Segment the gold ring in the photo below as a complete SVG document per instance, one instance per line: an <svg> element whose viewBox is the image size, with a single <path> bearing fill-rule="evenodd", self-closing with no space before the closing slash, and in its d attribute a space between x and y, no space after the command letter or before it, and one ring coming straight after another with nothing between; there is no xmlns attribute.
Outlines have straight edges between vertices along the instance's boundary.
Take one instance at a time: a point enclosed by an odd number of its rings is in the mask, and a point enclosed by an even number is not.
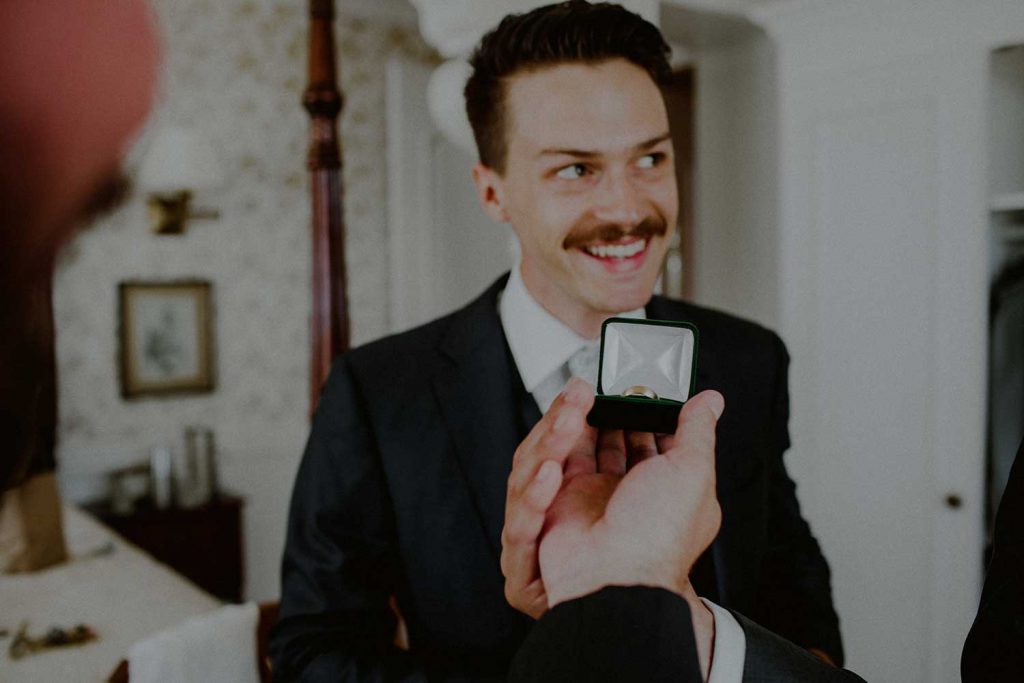
<svg viewBox="0 0 1024 683"><path fill-rule="evenodd" d="M621 395L624 397L640 397L655 400L659 399L658 398L657 394L651 389L645 386L637 385L624 390Z"/></svg>

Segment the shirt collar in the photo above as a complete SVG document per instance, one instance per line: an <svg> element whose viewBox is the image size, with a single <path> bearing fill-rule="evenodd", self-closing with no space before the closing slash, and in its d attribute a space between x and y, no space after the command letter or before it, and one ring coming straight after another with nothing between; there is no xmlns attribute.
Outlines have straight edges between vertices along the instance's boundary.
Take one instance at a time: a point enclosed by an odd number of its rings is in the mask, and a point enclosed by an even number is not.
<svg viewBox="0 0 1024 683"><path fill-rule="evenodd" d="M541 382L563 366L573 354L582 347L596 342L580 336L540 305L527 290L517 263L513 268L499 302L499 313L507 341L518 370L527 391L532 393ZM643 307L635 310L619 314L619 317L646 318Z"/></svg>

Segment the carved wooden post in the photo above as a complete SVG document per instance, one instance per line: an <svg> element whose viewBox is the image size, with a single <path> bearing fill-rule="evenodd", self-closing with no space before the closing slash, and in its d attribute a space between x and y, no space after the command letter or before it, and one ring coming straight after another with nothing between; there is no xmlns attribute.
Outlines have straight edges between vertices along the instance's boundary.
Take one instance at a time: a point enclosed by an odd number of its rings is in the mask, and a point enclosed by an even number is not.
<svg viewBox="0 0 1024 683"><path fill-rule="evenodd" d="M342 197L340 184L341 160L337 130L337 119L344 102L336 80L333 0L310 0L310 20L308 75L309 81L303 97L303 104L311 117L310 144L308 155L312 197L312 248L313 252L312 285L310 407L313 412L333 359L349 347L349 333L344 248L344 227L342 219Z"/></svg>

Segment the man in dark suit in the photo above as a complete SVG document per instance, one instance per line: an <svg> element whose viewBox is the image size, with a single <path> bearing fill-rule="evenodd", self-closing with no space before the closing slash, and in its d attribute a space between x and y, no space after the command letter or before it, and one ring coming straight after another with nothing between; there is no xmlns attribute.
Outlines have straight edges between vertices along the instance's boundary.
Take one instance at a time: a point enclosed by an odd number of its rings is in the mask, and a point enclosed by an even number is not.
<svg viewBox="0 0 1024 683"><path fill-rule="evenodd" d="M510 223L521 244L522 262L464 309L407 333L356 349L338 359L324 388L294 491L282 571L281 619L271 641L276 675L285 680L423 680L503 678L509 661L547 604L536 582L519 585L503 576L500 558L518 554L501 537L514 452L555 398L609 316L620 314L693 322L702 335L696 388L716 388L731 405L721 423L717 467L723 523L717 540L693 568L692 583L699 595L742 613L799 645L841 663L838 621L831 602L828 567L803 518L781 457L788 446L787 354L778 336L756 325L691 305L651 296L678 213L671 141L659 84L668 76L667 47L656 28L618 6L570 2L507 18L483 40L472 60L474 72L466 87L466 102L481 158L473 170L481 203L494 219ZM409 652L394 648L393 598L408 628ZM644 449L644 436L629 436L632 447Z"/></svg>
<svg viewBox="0 0 1024 683"><path fill-rule="evenodd" d="M688 576L692 565L718 532L722 512L715 496L715 429L725 407L721 394L707 390L690 399L681 411L674 435L660 437L644 455L631 454L622 431L597 431L585 424L585 415L595 401L587 383L574 379L517 451L506 517L505 538L533 541L550 608L531 631L512 663L510 681L683 683L700 681L801 682L861 682L856 675L829 665L735 613L712 624L699 617L700 603L695 600ZM712 636L716 642L714 662L708 658Z"/></svg>
<svg viewBox="0 0 1024 683"><path fill-rule="evenodd" d="M961 674L964 683L997 683L1024 680L1024 567L1024 442L1015 458L998 510L992 542L992 555L985 581L978 613L966 641L961 660Z"/></svg>

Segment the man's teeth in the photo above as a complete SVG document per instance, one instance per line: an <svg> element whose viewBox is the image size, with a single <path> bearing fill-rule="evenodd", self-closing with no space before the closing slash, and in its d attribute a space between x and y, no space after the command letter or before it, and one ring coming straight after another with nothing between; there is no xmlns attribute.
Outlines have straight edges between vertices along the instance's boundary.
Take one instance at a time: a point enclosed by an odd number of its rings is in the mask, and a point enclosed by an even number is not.
<svg viewBox="0 0 1024 683"><path fill-rule="evenodd" d="M601 258L629 258L643 251L646 245L646 240L639 240L625 244L601 245L589 245L584 248L590 255Z"/></svg>

